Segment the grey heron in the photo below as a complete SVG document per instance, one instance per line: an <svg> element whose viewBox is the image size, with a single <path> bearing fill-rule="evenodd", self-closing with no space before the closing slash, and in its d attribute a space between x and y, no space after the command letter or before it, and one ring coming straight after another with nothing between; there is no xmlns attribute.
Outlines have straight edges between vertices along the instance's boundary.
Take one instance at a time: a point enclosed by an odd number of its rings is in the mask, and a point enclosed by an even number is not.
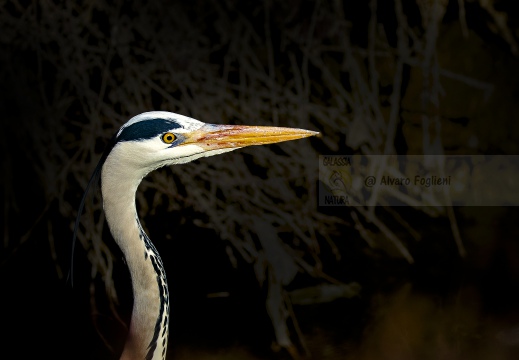
<svg viewBox="0 0 519 360"><path fill-rule="evenodd" d="M122 126L113 138L100 160L85 191L86 195L90 186L100 174L103 206L110 232L124 255L131 277L134 301L128 334L120 360L165 359L168 340L169 310L169 297L168 286L162 261L156 249L143 229L138 218L135 201L136 191L142 179L153 170L168 165L187 163L196 159L220 154L248 146L274 143L302 138L318 134L317 132L300 129L258 126L221 125L207 124L191 118L170 112L152 111L135 116ZM74 242L84 204L85 196L83 196L77 217L74 232Z"/></svg>

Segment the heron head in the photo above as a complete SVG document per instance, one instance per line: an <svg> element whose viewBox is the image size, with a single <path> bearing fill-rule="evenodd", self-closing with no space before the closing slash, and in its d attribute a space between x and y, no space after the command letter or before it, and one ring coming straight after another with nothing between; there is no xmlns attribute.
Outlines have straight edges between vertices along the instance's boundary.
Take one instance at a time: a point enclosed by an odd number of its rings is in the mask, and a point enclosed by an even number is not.
<svg viewBox="0 0 519 360"><path fill-rule="evenodd" d="M189 162L202 157L210 156L234 150L242 147L274 143L302 138L318 134L317 132L299 129L259 126L223 125L207 124L188 117L168 112L154 111L144 113L134 117L121 127L114 139L114 144L108 156L115 155L120 165L141 170L143 176L153 170L162 166Z"/></svg>

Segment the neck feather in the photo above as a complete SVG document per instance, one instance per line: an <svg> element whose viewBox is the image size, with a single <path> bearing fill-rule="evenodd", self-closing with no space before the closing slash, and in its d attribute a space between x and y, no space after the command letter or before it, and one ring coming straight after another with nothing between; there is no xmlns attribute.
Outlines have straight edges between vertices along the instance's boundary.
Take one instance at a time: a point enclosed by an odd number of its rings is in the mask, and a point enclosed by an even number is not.
<svg viewBox="0 0 519 360"><path fill-rule="evenodd" d="M135 194L139 184L146 173L140 173L122 160L120 148L116 147L107 158L102 170L101 177L104 210L111 233L124 255L131 275L134 299L131 323L121 360L130 360L137 359L156 360L165 358L168 337L169 297L167 282L161 258L155 248L142 228L138 219L135 203Z"/></svg>

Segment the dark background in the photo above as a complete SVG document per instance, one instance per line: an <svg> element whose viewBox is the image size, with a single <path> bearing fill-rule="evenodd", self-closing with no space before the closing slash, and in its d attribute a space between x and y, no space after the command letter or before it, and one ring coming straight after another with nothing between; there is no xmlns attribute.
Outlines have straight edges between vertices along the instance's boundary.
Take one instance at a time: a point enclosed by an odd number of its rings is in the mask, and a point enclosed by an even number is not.
<svg viewBox="0 0 519 360"><path fill-rule="evenodd" d="M307 356L319 359L415 359L419 358L480 359L513 359L519 354L519 275L518 210L514 207L468 207L433 209L426 207L377 207L374 220L361 208L317 206L319 154L478 154L511 155L518 154L517 18L512 16L513 1L292 1L278 2L206 1L130 3L35 1L4 1L0 6L1 128L3 221L0 260L0 323L3 331L2 344L20 359L49 356L56 359L113 359L120 355L131 310L131 288L124 262L105 225L98 191L88 198L75 254L74 287L67 281L73 225L82 193L108 139L128 118L148 110L174 111L206 122L290 126L320 131L323 136L291 143L246 149L183 166L157 170L143 181L137 199L140 217L164 260L173 299L168 359L287 359ZM325 286L341 291L325 298L319 291ZM298 305L297 290L303 289L308 305ZM388 240L394 237L404 252Z"/></svg>

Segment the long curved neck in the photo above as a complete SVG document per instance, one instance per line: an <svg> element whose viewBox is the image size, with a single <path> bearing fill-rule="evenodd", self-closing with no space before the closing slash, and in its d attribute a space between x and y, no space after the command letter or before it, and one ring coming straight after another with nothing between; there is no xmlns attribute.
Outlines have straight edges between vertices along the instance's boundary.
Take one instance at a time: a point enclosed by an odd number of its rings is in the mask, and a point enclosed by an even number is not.
<svg viewBox="0 0 519 360"><path fill-rule="evenodd" d="M135 172L117 157L117 151L108 156L102 170L101 177L103 204L108 224L113 237L124 254L131 276L134 300L131 322L121 360L152 360L165 359L168 337L169 297L167 282L161 258L153 245L143 230L138 219L135 203L135 194L142 177L135 178Z"/></svg>

